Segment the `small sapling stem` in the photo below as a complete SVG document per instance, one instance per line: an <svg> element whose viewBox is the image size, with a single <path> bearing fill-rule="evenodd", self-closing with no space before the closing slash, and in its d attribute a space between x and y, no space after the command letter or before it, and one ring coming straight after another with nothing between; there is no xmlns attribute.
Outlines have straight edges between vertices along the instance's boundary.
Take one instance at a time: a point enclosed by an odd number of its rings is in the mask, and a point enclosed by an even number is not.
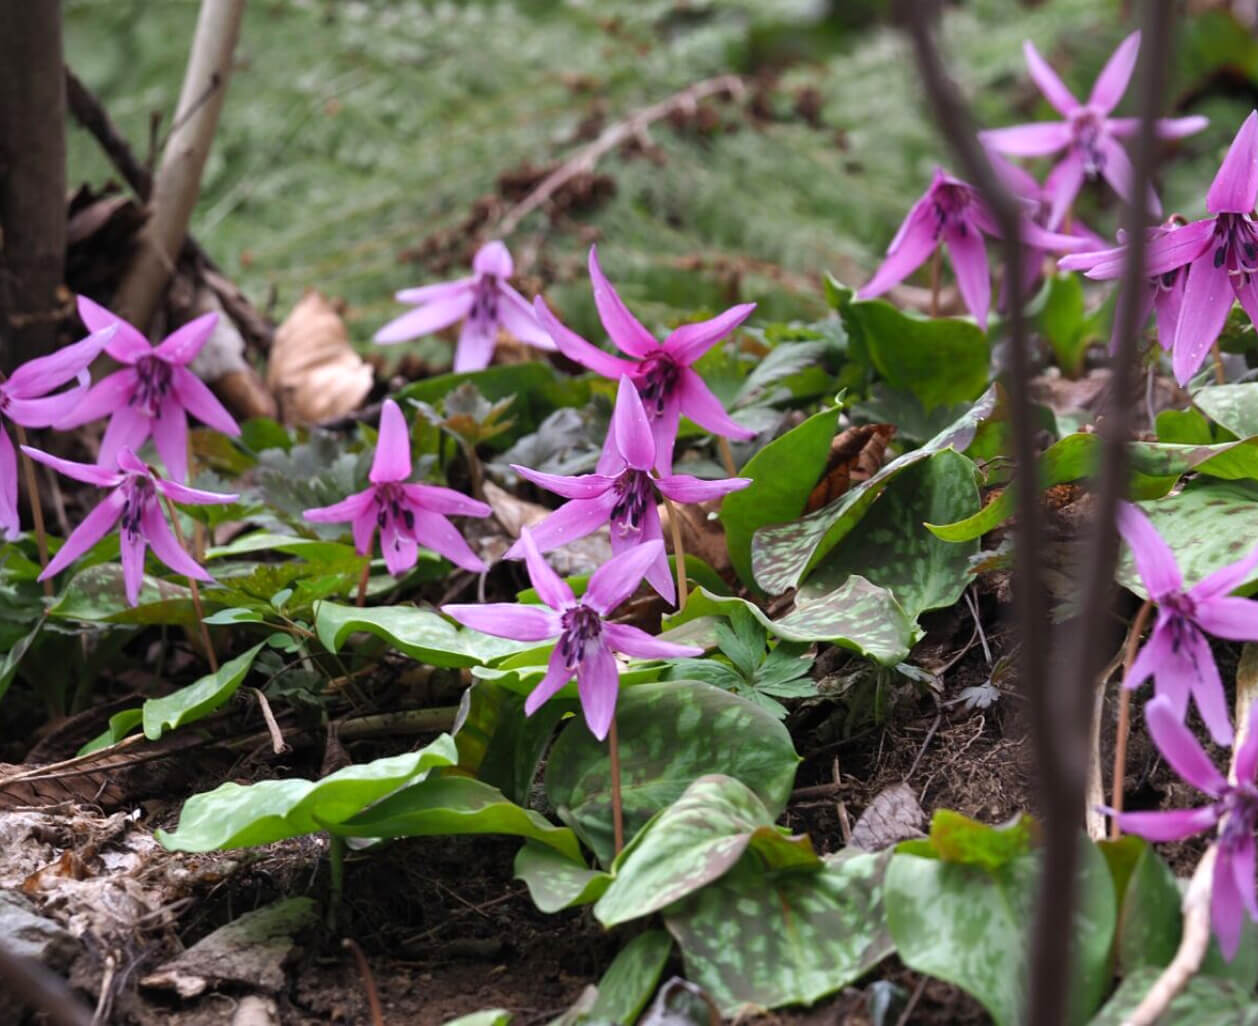
<svg viewBox="0 0 1258 1026"><path fill-rule="evenodd" d="M624 846L624 832L621 790L621 773L618 738L617 723L614 714L608 734L611 787L614 845L614 852L618 857Z"/></svg>

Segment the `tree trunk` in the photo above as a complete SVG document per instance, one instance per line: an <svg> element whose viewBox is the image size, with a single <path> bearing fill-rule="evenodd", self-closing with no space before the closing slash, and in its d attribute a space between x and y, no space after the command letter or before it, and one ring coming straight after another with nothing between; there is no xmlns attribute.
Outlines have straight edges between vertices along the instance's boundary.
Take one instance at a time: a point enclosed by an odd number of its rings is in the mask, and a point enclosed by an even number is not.
<svg viewBox="0 0 1258 1026"><path fill-rule="evenodd" d="M60 0L0 0L0 367L7 371L28 359L46 353L54 347L56 326L61 314L58 291L63 279L66 229L65 142L66 103L62 51Z"/></svg>

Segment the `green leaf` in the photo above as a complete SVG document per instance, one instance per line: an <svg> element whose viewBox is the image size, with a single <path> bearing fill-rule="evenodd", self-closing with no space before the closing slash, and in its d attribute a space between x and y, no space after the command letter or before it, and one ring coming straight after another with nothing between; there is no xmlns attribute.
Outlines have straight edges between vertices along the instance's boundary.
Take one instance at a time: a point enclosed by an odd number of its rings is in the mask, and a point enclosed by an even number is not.
<svg viewBox="0 0 1258 1026"><path fill-rule="evenodd" d="M670 681L622 689L616 714L619 734L625 835L631 838L653 815L676 801L691 783L704 775L718 773L739 779L756 793L774 818L782 812L789 797L798 760L786 729L771 714L721 689L700 682ZM575 719L562 731L549 756L545 777L546 794L558 812L605 865L611 862L613 845L607 745L593 738L583 721Z"/></svg>
<svg viewBox="0 0 1258 1026"><path fill-rule="evenodd" d="M894 478L908 468L947 448L965 449L973 438L979 424L996 410L996 392L990 388L965 415L920 448L904 454L884 466L879 472L825 506L791 523L762 527L755 532L752 543L752 568L758 585L771 594L779 594L798 585L819 562L851 531Z"/></svg>
<svg viewBox="0 0 1258 1026"><path fill-rule="evenodd" d="M655 990L673 947L673 938L663 929L653 929L636 936L619 952L598 983L598 995L589 1013L590 1019L630 1026L635 1022Z"/></svg>
<svg viewBox="0 0 1258 1026"><path fill-rule="evenodd" d="M1196 974L1171 1001L1166 1010L1157 1020L1159 1026L1258 1026L1258 1004L1254 1004L1250 992L1231 981ZM1089 1026L1121 1026L1144 998L1160 974L1159 968L1145 967L1125 976L1118 989L1098 1014L1090 1021Z"/></svg>
<svg viewBox="0 0 1258 1026"><path fill-rule="evenodd" d="M686 978L706 989L726 1017L735 1017L739 1011L815 1001L855 981L894 950L882 922L882 875L887 863L886 853L825 857L821 870L808 873L767 873L750 852L724 876L664 911L666 925L681 946Z"/></svg>
<svg viewBox="0 0 1258 1026"><path fill-rule="evenodd" d="M595 917L608 928L653 913L711 883L729 871L750 848L768 869L818 869L822 865L807 836L789 837L778 831L762 801L744 784L731 777L714 774L699 778L686 789L679 799L651 820L617 862L613 881L594 909Z"/></svg>
<svg viewBox="0 0 1258 1026"><path fill-rule="evenodd" d="M471 834L499 834L526 837L554 848L570 858L580 859L580 850L575 835L568 828L554 826L541 815L511 802L497 789L481 781L457 775L430 776L395 793L362 812L328 828L332 833L355 837L449 836Z"/></svg>
<svg viewBox="0 0 1258 1026"><path fill-rule="evenodd" d="M1217 424L1231 432L1239 438L1247 438L1258 436L1258 383L1214 385L1198 389L1193 395L1193 404Z"/></svg>
<svg viewBox="0 0 1258 1026"><path fill-rule="evenodd" d="M241 535L226 545L212 547L205 552L206 562L265 551L272 551L299 556L311 563L338 562L355 558L362 560L353 546L335 542L263 531L255 531Z"/></svg>
<svg viewBox="0 0 1258 1026"><path fill-rule="evenodd" d="M362 631L374 634L413 659L441 667L463 667L487 663L504 655L526 649L530 645L485 635L469 629L456 627L437 612L407 605L360 607L321 601L316 605L314 628L319 639L330 652L337 653L351 633Z"/></svg>
<svg viewBox="0 0 1258 1026"><path fill-rule="evenodd" d="M263 641L219 667L218 671L207 675L197 681L166 696L146 701L141 709L144 734L150 740L157 740L166 731L203 718L226 703L238 690L258 653L265 646Z"/></svg>
<svg viewBox="0 0 1258 1026"><path fill-rule="evenodd" d="M195 795L184 804L177 829L172 833L159 829L154 836L169 850L200 852L260 845L333 827L435 768L456 764L458 751L451 736L443 734L421 750L349 766L315 782L299 778L266 780L247 786L228 781L211 791Z"/></svg>
<svg viewBox="0 0 1258 1026"><path fill-rule="evenodd" d="M1083 359L1087 349L1099 336L1095 317L1089 317L1085 310L1083 286L1079 275L1066 271L1052 276L1046 284L1047 297L1036 319L1036 326L1053 349L1059 366L1068 377L1077 378L1083 369Z"/></svg>
<svg viewBox="0 0 1258 1026"><path fill-rule="evenodd" d="M606 890L612 879L612 873L588 868L582 859L574 860L553 849L527 841L517 854L514 863L515 878L523 880L537 909L545 913L553 913L563 909L595 903Z"/></svg>
<svg viewBox="0 0 1258 1026"><path fill-rule="evenodd" d="M108 728L83 746L76 752L76 756L83 756L110 746L121 740L142 722L143 714L141 707L122 710L110 717Z"/></svg>
<svg viewBox="0 0 1258 1026"><path fill-rule="evenodd" d="M508 1026L512 1018L512 1012L502 1009L486 1009L454 1018L446 1022L443 1026Z"/></svg>
<svg viewBox="0 0 1258 1026"><path fill-rule="evenodd" d="M730 609L728 624L718 624L715 630L718 645L724 655L728 657L735 668L746 678L752 678L764 660L767 641L767 631L746 606L736 606Z"/></svg>
<svg viewBox="0 0 1258 1026"><path fill-rule="evenodd" d="M906 390L916 395L928 413L937 406L973 400L987 387L989 379L990 347L985 333L972 321L949 318L927 318L903 312L885 301L853 301L841 306L840 312L850 335L864 346L870 360L881 377L894 388Z"/></svg>
<svg viewBox="0 0 1258 1026"><path fill-rule="evenodd" d="M814 415L756 453L739 471L740 476L752 478L752 485L726 496L722 503L720 516L732 565L744 584L755 587L751 559L753 534L761 526L788 521L801 513L813 488L824 470L832 440L837 430L838 410L828 409Z"/></svg>
<svg viewBox="0 0 1258 1026"><path fill-rule="evenodd" d="M22 660L26 653L38 637L45 623L45 617L40 616L30 631L15 642L0 660L0 699L2 699L11 685Z"/></svg>
<svg viewBox="0 0 1258 1026"><path fill-rule="evenodd" d="M160 624L196 627L198 619L187 587L144 575L136 607L131 607L127 602L121 565L110 563L88 567L77 573L65 587L48 611L50 616L80 621L125 624L156 625Z"/></svg>
<svg viewBox="0 0 1258 1026"><path fill-rule="evenodd" d="M1166 967L1177 950L1181 933L1181 893L1173 873L1146 841L1128 834L1116 841L1100 842L1099 846L1107 859L1119 899L1119 908L1115 946L1116 966L1120 975L1125 976L1145 966Z"/></svg>
<svg viewBox="0 0 1258 1026"><path fill-rule="evenodd" d="M970 516L981 508L974 463L953 450L944 450L907 469L890 484L872 512L834 548L801 587L797 601L809 601L842 586L852 574L861 575L875 585L889 590L907 615L914 620L927 610L951 606L970 581L969 560L977 550L977 542L957 543L942 541L926 530L926 523L950 522Z"/></svg>
<svg viewBox="0 0 1258 1026"><path fill-rule="evenodd" d="M978 866L989 871L994 871L1029 853L1032 848L1034 825L1029 816L1021 815L1010 823L997 827L986 825L952 810L938 809L932 817L930 831L926 839L912 842L901 848L914 854L937 858L942 861Z"/></svg>
<svg viewBox="0 0 1258 1026"><path fill-rule="evenodd" d="M981 862L946 861L897 852L887 870L884 895L886 920L901 959L911 968L959 985L983 1004L998 1026L1013 1026L1023 1019L1028 971L1026 928L1032 917L1040 863L1038 855L1023 855L987 869ZM1081 842L1080 890L1075 925L1076 978L1071 987L1071 1023L1084 1022L1100 1001L1110 982L1109 958L1116 920L1114 888L1105 860L1093 844Z"/></svg>

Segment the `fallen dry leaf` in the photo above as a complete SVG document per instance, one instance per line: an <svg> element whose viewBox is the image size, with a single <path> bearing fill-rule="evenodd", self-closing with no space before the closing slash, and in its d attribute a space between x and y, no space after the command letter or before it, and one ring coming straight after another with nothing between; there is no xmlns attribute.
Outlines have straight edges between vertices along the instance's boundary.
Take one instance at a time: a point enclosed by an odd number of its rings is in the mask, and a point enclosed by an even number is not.
<svg viewBox="0 0 1258 1026"><path fill-rule="evenodd" d="M858 819L852 829L850 846L867 851L878 851L892 846L902 841L923 836L922 829L926 817L911 787L904 781L880 791Z"/></svg>
<svg viewBox="0 0 1258 1026"><path fill-rule="evenodd" d="M720 499L704 503L674 504L681 527L683 552L701 559L719 573L724 573L732 569L723 526L716 515L720 507ZM667 549L674 551L670 507L663 504L658 508Z"/></svg>
<svg viewBox="0 0 1258 1026"><path fill-rule="evenodd" d="M488 562L497 561L519 535L522 528L537 523L554 511L538 504L523 500L486 480L483 486L485 501L490 505L495 518L505 534L491 535L479 539L480 556ZM604 527L547 555L547 562L562 576L592 572L612 557L608 528Z"/></svg>
<svg viewBox="0 0 1258 1026"><path fill-rule="evenodd" d="M276 331L269 359L267 385L278 400L283 421L287 424L300 423L313 424L344 416L358 409L373 385L373 371L351 347L343 321L331 303L317 291L309 290Z"/></svg>
<svg viewBox="0 0 1258 1026"><path fill-rule="evenodd" d="M833 439L825 470L810 495L804 513L811 512L824 506L846 492L853 485L866 480L881 469L888 444L896 432L895 426L888 424L871 424L848 427Z"/></svg>

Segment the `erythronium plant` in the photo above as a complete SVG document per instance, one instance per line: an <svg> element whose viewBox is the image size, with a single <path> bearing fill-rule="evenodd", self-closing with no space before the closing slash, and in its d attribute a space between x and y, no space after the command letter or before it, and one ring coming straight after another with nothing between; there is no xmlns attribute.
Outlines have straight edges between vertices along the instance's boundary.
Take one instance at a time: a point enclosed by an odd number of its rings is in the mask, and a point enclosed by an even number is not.
<svg viewBox="0 0 1258 1026"><path fill-rule="evenodd" d="M661 344L632 314L601 271L595 247L590 247L589 268L596 304L602 324L615 345L630 358L618 358L596 347L560 323L539 296L534 302L538 317L564 355L599 374L615 379L630 377L640 394L656 443L655 465L663 471L669 471L681 414L718 436L740 440L751 439L755 434L734 421L691 365L747 318L756 304L738 304L712 319L675 328Z"/></svg>
<svg viewBox="0 0 1258 1026"><path fill-rule="evenodd" d="M925 194L913 205L889 246L886 258L874 276L858 293L858 298L867 299L880 295L899 283L924 263L941 244L948 248L959 289L965 304L981 328L986 329L991 297L990 274L983 236L1000 237L1000 230L990 210L975 188L937 168L935 174ZM1039 251L1072 252L1088 245L1083 239L1048 231L1035 224L1027 216L1021 224L1021 239L1027 246Z"/></svg>
<svg viewBox="0 0 1258 1026"><path fill-rule="evenodd" d="M16 538L20 532L16 451L3 424L6 419L19 428L46 428L58 422L83 401L86 390L86 372L89 365L112 339L116 329L110 327L92 333L86 338L46 356L27 361L0 384L0 532L9 540ZM80 379L76 387L54 394L49 394L73 379ZM37 501L37 494L31 493L32 505Z"/></svg>
<svg viewBox="0 0 1258 1026"><path fill-rule="evenodd" d="M1209 805L1192 809L1116 813L1120 828L1153 841L1178 841L1204 831L1218 829L1217 854L1212 876L1211 921L1223 955L1230 962L1238 950L1244 915L1258 922L1258 901L1255 896L1255 830L1258 824L1258 705L1252 709L1247 732L1234 757L1234 784L1221 775L1181 719L1168 696L1158 696L1146 703L1145 713L1149 734L1164 757L1179 776L1212 799Z"/></svg>
<svg viewBox="0 0 1258 1026"><path fill-rule="evenodd" d="M543 350L554 350L555 344L538 322L530 303L506 282L514 273L513 261L505 245L499 241L492 241L481 247L473 259L473 276L449 282L402 290L395 295L398 301L416 305L414 309L389 322L376 333L373 341L383 344L397 343L433 333L462 320L463 324L454 357L453 370L459 372L479 370L489 366L500 327L521 342Z"/></svg>
<svg viewBox="0 0 1258 1026"><path fill-rule="evenodd" d="M101 443L98 460L101 466L112 468L121 449L136 449L151 436L169 477L177 481L187 480L187 417L188 413L221 433L239 435L240 427L200 378L186 368L210 338L217 322L217 313L204 314L176 330L157 346L152 346L138 329L82 295L77 297L80 317L93 333L115 325L116 333L105 347L106 354L126 366L96 383L84 399L53 426L66 430L109 415L110 421Z"/></svg>
<svg viewBox="0 0 1258 1026"><path fill-rule="evenodd" d="M442 555L461 568L478 573L487 569L447 517L451 515L487 517L491 507L446 487L407 483L412 473L411 447L406 420L395 400L389 399L383 403L378 440L369 477L372 486L332 505L303 511L304 518L315 523L350 522L357 552L368 556L378 527L382 554L390 574L398 575L416 564L420 545ZM368 572L366 567L358 597L361 606Z"/></svg>
<svg viewBox="0 0 1258 1026"><path fill-rule="evenodd" d="M1025 157L1049 156L1065 149L1064 155L1051 172L1045 186L1052 207L1046 225L1055 230L1062 222L1085 179L1104 178L1121 198L1131 202L1133 172L1130 160L1118 139L1135 135L1139 119L1110 117L1128 86L1136 62L1141 34L1135 31L1120 44L1098 76L1086 104L1081 105L1029 40L1024 43L1024 52L1031 77L1050 104L1064 117L1063 121L1024 124L982 132L979 136L985 145L1006 155ZM1209 121L1202 116L1156 120L1155 130L1162 139L1177 139L1200 131ZM1155 215L1161 212L1156 194L1150 189L1147 206Z"/></svg>
<svg viewBox="0 0 1258 1026"><path fill-rule="evenodd" d="M690 503L715 499L750 485L751 480L743 477L709 482L689 475L651 474L657 459L655 439L638 391L628 377L622 377L603 453L594 474L564 477L513 464L513 469L528 480L570 500L530 530L529 536L540 551L547 552L591 533L603 524L609 524L612 550L617 554L653 541L662 541L663 536L657 504L657 493L667 501ZM668 602L676 602L684 585L684 555L676 544L681 532L674 530L678 583L675 588L662 545L646 572L647 582ZM506 554L508 558L521 558L525 543L523 537Z"/></svg>
<svg viewBox="0 0 1258 1026"><path fill-rule="evenodd" d="M1186 591L1173 552L1143 512L1129 502L1119 504L1118 529L1131 550L1135 565L1158 612L1155 627L1124 678L1124 686L1132 690L1153 675L1157 696L1164 697L1181 721L1185 717L1190 696L1194 699L1203 720L1217 744L1231 745L1233 734L1222 682L1204 631L1229 640L1258 641L1258 601L1228 596L1258 568L1258 548L1238 561L1211 574Z"/></svg>
<svg viewBox="0 0 1258 1026"><path fill-rule="evenodd" d="M612 799L617 852L624 844L620 797L618 745L615 733L615 712L619 688L619 669L614 652L645 660L701 656L703 649L661 641L634 626L609 622L608 617L635 592L648 570L663 554L663 543L657 540L645 542L615 556L592 574L582 599L576 599L571 588L546 563L528 527L521 533L521 544L530 579L545 606L505 603L442 606L442 611L460 623L491 635L528 642L558 639L543 679L526 698L525 713L530 716L575 676L586 725L598 740L609 739L612 779Z"/></svg>

